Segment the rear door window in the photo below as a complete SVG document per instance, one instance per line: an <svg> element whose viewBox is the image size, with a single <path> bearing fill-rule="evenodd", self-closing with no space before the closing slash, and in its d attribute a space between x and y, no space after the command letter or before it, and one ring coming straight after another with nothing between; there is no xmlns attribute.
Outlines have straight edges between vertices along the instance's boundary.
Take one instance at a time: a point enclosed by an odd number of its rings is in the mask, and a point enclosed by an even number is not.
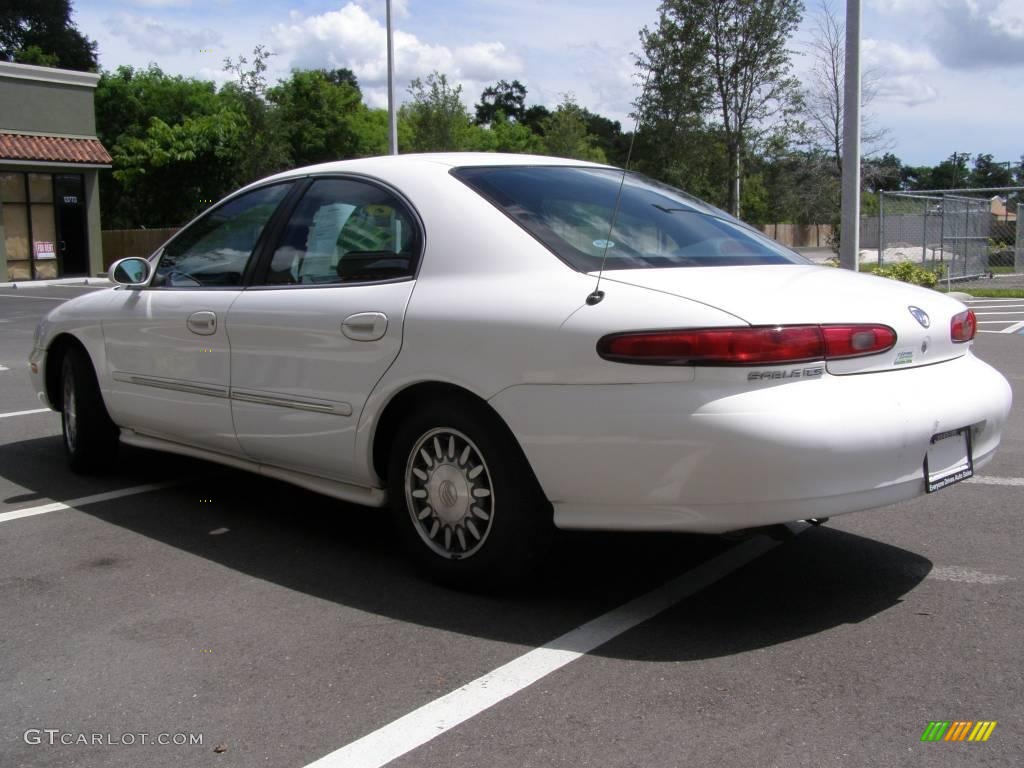
<svg viewBox="0 0 1024 768"><path fill-rule="evenodd" d="M293 212L274 251L264 285L313 285L370 282L408 278L414 274L420 240L418 227L409 209L393 192L372 183L356 179L324 178L314 181Z"/></svg>

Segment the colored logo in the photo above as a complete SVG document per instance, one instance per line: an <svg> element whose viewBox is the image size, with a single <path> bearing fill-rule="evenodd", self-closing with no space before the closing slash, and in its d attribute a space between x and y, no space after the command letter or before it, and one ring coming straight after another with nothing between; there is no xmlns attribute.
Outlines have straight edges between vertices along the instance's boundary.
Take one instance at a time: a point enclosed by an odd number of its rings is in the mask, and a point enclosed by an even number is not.
<svg viewBox="0 0 1024 768"><path fill-rule="evenodd" d="M961 741L982 742L988 740L997 724L997 721L930 721L919 739L923 742L948 741Z"/></svg>
<svg viewBox="0 0 1024 768"><path fill-rule="evenodd" d="M925 311L918 307L910 305L908 309L912 315L922 327L927 328L930 326L930 317Z"/></svg>

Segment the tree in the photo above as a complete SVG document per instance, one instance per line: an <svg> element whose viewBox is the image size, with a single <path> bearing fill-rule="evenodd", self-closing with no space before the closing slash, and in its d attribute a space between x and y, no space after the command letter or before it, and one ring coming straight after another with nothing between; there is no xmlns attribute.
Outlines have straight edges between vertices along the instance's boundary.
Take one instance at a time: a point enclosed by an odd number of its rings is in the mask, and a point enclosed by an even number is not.
<svg viewBox="0 0 1024 768"><path fill-rule="evenodd" d="M84 71L96 71L98 67L96 42L89 39L79 31L71 19L72 7L70 0L0 0L0 59Z"/></svg>
<svg viewBox="0 0 1024 768"><path fill-rule="evenodd" d="M223 70L235 74L236 80L225 85L219 94L226 107L242 113L246 118L250 143L249 150L240 158L235 174L237 185L245 184L286 168L292 164L287 138L278 112L269 108L266 98L267 85L265 75L268 59L275 54L259 43L253 50L251 64L243 54L236 59L224 58Z"/></svg>
<svg viewBox="0 0 1024 768"><path fill-rule="evenodd" d="M837 173L841 178L844 109L845 67L845 25L839 18L832 0L821 0L814 22L813 36L810 44L811 66L808 84L803 93L802 112L810 130L810 138L815 146L826 151L831 155ZM876 97L878 76L874 71L868 70L862 74L861 113L861 143L864 155L869 157L888 147L888 130L872 126L872 117L866 109Z"/></svg>
<svg viewBox="0 0 1024 768"><path fill-rule="evenodd" d="M572 94L563 94L563 100L556 109L543 123L543 145L545 153L553 156L601 162L607 161L603 151L596 146L596 138L588 133L583 111L576 103Z"/></svg>
<svg viewBox="0 0 1024 768"><path fill-rule="evenodd" d="M712 98L708 62L709 41L707 33L693 14L675 18L663 4L656 29L641 28L640 38L643 54L637 60L643 87L635 106L639 128L636 139L634 166L647 174L715 202L720 202L719 184L710 182L710 178L724 177L725 169L713 170L721 144L719 136L710 134L705 120Z"/></svg>
<svg viewBox="0 0 1024 768"><path fill-rule="evenodd" d="M526 108L521 122L536 134L541 134L543 122L550 116L551 112L547 108L542 105L535 105Z"/></svg>
<svg viewBox="0 0 1024 768"><path fill-rule="evenodd" d="M974 161L974 166L969 175L968 186L978 188L1013 186L1014 176L1009 163L1003 163L995 162L992 154L977 154Z"/></svg>
<svg viewBox="0 0 1024 768"><path fill-rule="evenodd" d="M862 160L862 175L863 185L874 194L881 191L895 191L903 188L904 176L904 167L900 159L893 154L887 152L879 159L868 159Z"/></svg>
<svg viewBox="0 0 1024 768"><path fill-rule="evenodd" d="M689 130L705 128L709 119L718 120L728 162L727 204L731 212L738 215L743 153L765 134L769 121L791 115L799 104L798 82L791 76L790 54L785 45L802 18L801 0L664 0L659 8L659 25L656 31L641 30L644 54L639 65L650 74L649 90L655 93L644 106L646 110L659 108L676 110Z"/></svg>
<svg viewBox="0 0 1024 768"><path fill-rule="evenodd" d="M625 165L630 145L631 134L623 133L620 123L583 108L582 113L587 131L595 137L596 146L600 148L606 157L608 162L621 167Z"/></svg>
<svg viewBox="0 0 1024 768"><path fill-rule="evenodd" d="M323 69L319 70L330 83L337 86L346 85L350 86L358 92L361 98L362 93L356 76L349 68L338 68L331 70Z"/></svg>
<svg viewBox="0 0 1024 768"><path fill-rule="evenodd" d="M412 98L400 108L400 117L408 123L412 136L410 149L421 152L461 150L465 147L471 123L469 115L461 100L462 85L452 87L444 74L434 71L424 80L417 78L410 83L408 90Z"/></svg>
<svg viewBox="0 0 1024 768"><path fill-rule="evenodd" d="M170 143L170 139L158 129L156 134L149 134L155 120L169 128L189 119L196 120L218 114L224 107L213 83L166 74L153 64L144 70L122 65L116 71L102 73L95 92L95 106L98 136L114 157L114 170L120 170L129 157L137 159L134 167L143 172L142 157L157 148L145 149L134 141ZM100 173L103 227L108 229L154 226L166 221L174 225L183 223L202 207L201 200L218 198L234 186L234 178L224 178L220 164L208 174L199 168L196 178L202 180L202 192L194 192L193 182L183 177L173 179L165 169L156 174L136 173L118 180L110 170ZM172 207L166 211L161 207L168 201ZM199 125L189 129L195 133ZM212 125L204 123L206 130Z"/></svg>
<svg viewBox="0 0 1024 768"><path fill-rule="evenodd" d="M209 115L188 116L173 126L154 116L143 137L125 136L113 147L114 170L112 177L122 185L125 196L144 212L142 222L155 226L177 226L184 223L232 186L235 166L247 143L247 128L244 114L225 109Z"/></svg>
<svg viewBox="0 0 1024 768"><path fill-rule="evenodd" d="M276 109L276 122L288 147L291 165L299 166L356 156L359 150L359 139L352 123L355 112L366 109L361 102L361 93L345 77L334 82L328 73L322 70L294 70L290 78L267 91L268 100Z"/></svg>
<svg viewBox="0 0 1024 768"><path fill-rule="evenodd" d="M504 80L499 80L495 85L486 87L481 95L480 102L475 107L475 121L477 125L490 125L499 112L503 113L506 119L512 122L522 122L526 114L525 99L528 90L520 81L514 80L510 83Z"/></svg>

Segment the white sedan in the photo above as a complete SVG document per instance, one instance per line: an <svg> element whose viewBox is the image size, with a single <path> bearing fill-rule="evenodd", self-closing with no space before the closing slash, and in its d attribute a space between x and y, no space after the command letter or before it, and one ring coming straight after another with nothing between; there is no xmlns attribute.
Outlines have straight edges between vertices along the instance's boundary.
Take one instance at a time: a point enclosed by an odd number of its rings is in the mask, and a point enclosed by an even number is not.
<svg viewBox="0 0 1024 768"><path fill-rule="evenodd" d="M490 154L391 156L331 163L283 173L243 188L191 222L149 259L127 258L110 269L115 288L75 298L50 313L38 328L29 364L40 399L62 413L64 446L74 471L99 470L113 461L118 442L221 462L369 507L391 506L398 536L435 576L465 584L513 575L540 550L551 528L724 532L800 519L813 519L892 504L964 479L993 457L1012 401L1007 381L970 351L977 320L960 302L931 290L812 264L713 207L672 188L609 167L552 158Z"/></svg>

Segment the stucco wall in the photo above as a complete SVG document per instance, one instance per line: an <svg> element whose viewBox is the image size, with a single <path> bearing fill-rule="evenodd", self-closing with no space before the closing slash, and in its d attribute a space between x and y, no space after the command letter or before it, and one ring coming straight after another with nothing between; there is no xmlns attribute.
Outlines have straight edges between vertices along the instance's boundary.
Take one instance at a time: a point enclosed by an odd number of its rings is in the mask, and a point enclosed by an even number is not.
<svg viewBox="0 0 1024 768"><path fill-rule="evenodd" d="M95 136L94 89L89 87L7 78L0 72L0 105L17 105L17 108L3 108L3 114L0 118L0 128L11 131L87 136Z"/></svg>

